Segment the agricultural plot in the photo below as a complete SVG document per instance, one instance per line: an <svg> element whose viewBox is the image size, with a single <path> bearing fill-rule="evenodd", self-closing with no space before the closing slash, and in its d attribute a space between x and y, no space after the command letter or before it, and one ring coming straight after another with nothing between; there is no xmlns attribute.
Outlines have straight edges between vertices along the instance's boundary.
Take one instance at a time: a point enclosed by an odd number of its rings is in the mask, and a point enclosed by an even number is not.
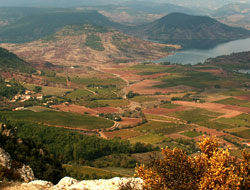
<svg viewBox="0 0 250 190"><path fill-rule="evenodd" d="M177 133L178 132L192 129L192 127L186 125L180 124L170 123L166 122L154 121L149 121L148 123L141 125L135 128L134 130L139 131L145 133L150 133L159 134L168 135L173 133Z"/></svg>
<svg viewBox="0 0 250 190"><path fill-rule="evenodd" d="M123 130L118 130L110 132L103 132L104 136L108 137L106 138L108 139L112 139L116 137L119 137L123 139L127 139L135 137L142 135L140 132L128 129L121 129Z"/></svg>
<svg viewBox="0 0 250 190"><path fill-rule="evenodd" d="M124 126L127 127L129 126L132 127L136 126L142 122L142 119L140 118L132 118L122 117L122 121L119 121L119 123L123 128Z"/></svg>
<svg viewBox="0 0 250 190"><path fill-rule="evenodd" d="M112 99L110 100L98 100L94 101L98 103L96 104L104 105L112 107L122 107L127 106L129 105L129 101L128 100L120 99Z"/></svg>
<svg viewBox="0 0 250 190"><path fill-rule="evenodd" d="M154 134L148 134L146 135L140 136L133 138L132 138L128 140L132 143L134 143L138 142L148 144L152 144L156 145L156 144L160 143L166 139L166 137L162 135Z"/></svg>
<svg viewBox="0 0 250 190"><path fill-rule="evenodd" d="M181 133L181 134L191 138L194 138L202 135L202 133L195 131L188 131Z"/></svg>
<svg viewBox="0 0 250 190"><path fill-rule="evenodd" d="M250 139L250 129L249 128L238 132L233 132L232 134L239 137L246 139Z"/></svg>
<svg viewBox="0 0 250 190"><path fill-rule="evenodd" d="M89 91L85 89L79 89L75 90L66 95L66 99L67 98L74 100L84 98L94 96L92 95L94 94Z"/></svg>
<svg viewBox="0 0 250 190"><path fill-rule="evenodd" d="M66 112L71 112L81 114L86 114L97 115L98 113L99 112L92 109L77 105L71 104L69 105L56 105L50 106L53 108L57 110L63 111Z"/></svg>
<svg viewBox="0 0 250 190"><path fill-rule="evenodd" d="M107 79L99 78L82 78L76 77L71 79L72 82L80 85L86 85L84 86L91 85L116 85L121 86L125 85L125 83L122 79L118 78L105 78Z"/></svg>
<svg viewBox="0 0 250 190"><path fill-rule="evenodd" d="M99 99L114 99L119 97L117 95L116 92L117 89L113 87L104 88L100 87L89 87L88 89L91 91L95 93L95 94L94 98Z"/></svg>
<svg viewBox="0 0 250 190"><path fill-rule="evenodd" d="M242 100L231 97L232 98L229 98L217 101L214 103L218 103L228 105L233 105L245 107L249 107L250 109L250 102L246 100Z"/></svg>
<svg viewBox="0 0 250 190"><path fill-rule="evenodd" d="M19 121L24 121L36 123L41 123L54 126L69 127L74 128L89 129L93 129L108 128L112 126L114 122L104 119L87 115L82 115L74 113L66 112L49 111L35 112L29 111L24 110L26 111L4 112L0 112L1 114L5 116L9 119Z"/></svg>
<svg viewBox="0 0 250 190"><path fill-rule="evenodd" d="M147 96L136 96L132 98L129 100L134 101L140 103L149 102L158 100L156 98Z"/></svg>
<svg viewBox="0 0 250 190"><path fill-rule="evenodd" d="M179 107L179 105L175 104L167 103L163 103L165 104L161 104L160 107L162 108L173 109Z"/></svg>
<svg viewBox="0 0 250 190"><path fill-rule="evenodd" d="M55 87L41 86L42 87L42 91L41 93L46 96L51 95L58 96L62 96L66 93L72 91L72 89L60 88ZM32 84L24 84L24 86L28 89L33 91L36 85Z"/></svg>
<svg viewBox="0 0 250 190"><path fill-rule="evenodd" d="M218 129L222 130L223 129L231 128L233 127L222 123L219 123L215 121L212 120L220 116L220 113L213 112L203 109L194 109L192 110L181 111L179 112L169 113L168 115L179 118L188 122L189 123L193 123L210 128Z"/></svg>
<svg viewBox="0 0 250 190"><path fill-rule="evenodd" d="M173 123L177 121L178 120L171 117L159 115L149 114L147 114L145 115L147 120L158 120L162 121L171 122Z"/></svg>
<svg viewBox="0 0 250 190"><path fill-rule="evenodd" d="M250 126L250 115L248 114L242 114L236 117L230 118L222 118L215 120L219 123L222 123L227 125L236 126Z"/></svg>
<svg viewBox="0 0 250 190"><path fill-rule="evenodd" d="M231 133L233 135L246 139L250 139L250 124L249 127L239 127L226 130Z"/></svg>
<svg viewBox="0 0 250 190"><path fill-rule="evenodd" d="M247 95L245 96L249 95L250 91L245 90L237 88L230 88L230 89L222 93L223 95L232 96L244 96Z"/></svg>
<svg viewBox="0 0 250 190"><path fill-rule="evenodd" d="M48 108L40 106L32 106L25 109L35 112L49 111L53 111L49 108Z"/></svg>
<svg viewBox="0 0 250 190"><path fill-rule="evenodd" d="M138 74L141 75L151 75L153 74L166 72L170 70L171 68L171 66L156 65L152 64L137 64L139 65L135 65L128 68L130 70L138 71Z"/></svg>

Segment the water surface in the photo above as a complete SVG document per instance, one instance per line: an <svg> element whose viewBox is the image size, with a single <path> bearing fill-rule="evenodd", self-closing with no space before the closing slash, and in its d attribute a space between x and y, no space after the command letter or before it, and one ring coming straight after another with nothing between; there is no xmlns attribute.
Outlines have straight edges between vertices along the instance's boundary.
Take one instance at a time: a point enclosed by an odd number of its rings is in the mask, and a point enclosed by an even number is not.
<svg viewBox="0 0 250 190"><path fill-rule="evenodd" d="M215 57L223 55L228 55L234 53L242 52L246 51L250 51L250 38L247 39L239 40L224 43L216 46L216 47L209 49L191 49L181 50L177 52L173 55L154 61L156 63L164 62L168 62L186 64L196 64L200 62L202 62L203 63L206 59Z"/></svg>

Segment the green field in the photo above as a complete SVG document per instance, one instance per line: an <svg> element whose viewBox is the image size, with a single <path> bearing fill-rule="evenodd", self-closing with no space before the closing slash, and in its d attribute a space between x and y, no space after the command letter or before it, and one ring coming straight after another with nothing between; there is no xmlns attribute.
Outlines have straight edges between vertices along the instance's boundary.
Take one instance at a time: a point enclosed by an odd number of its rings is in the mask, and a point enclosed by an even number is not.
<svg viewBox="0 0 250 190"><path fill-rule="evenodd" d="M197 136L203 135L199 132L195 131L189 131L181 133L182 135L192 138L199 137Z"/></svg>
<svg viewBox="0 0 250 190"><path fill-rule="evenodd" d="M159 120L166 121L175 122L176 120L172 118L168 117L170 118L162 116L159 115L147 114L145 115L148 121L149 120Z"/></svg>
<svg viewBox="0 0 250 190"><path fill-rule="evenodd" d="M103 88L93 87L89 87L88 89L96 93L96 95L94 97L97 99L111 99L118 98L117 94L115 93L117 89L114 87Z"/></svg>
<svg viewBox="0 0 250 190"><path fill-rule="evenodd" d="M126 171L122 168L96 168L88 166L70 165L65 165L63 166L66 170L68 174L69 173L74 176L76 176L79 180L88 179L98 179L105 178L103 179L117 177L119 176L122 177L128 177L133 175L128 175L128 170ZM131 170L130 173L132 173ZM124 174L125 173L127 174Z"/></svg>
<svg viewBox="0 0 250 190"><path fill-rule="evenodd" d="M109 78L105 79L99 78L82 78L76 77L71 79L72 82L80 85L125 85L125 83L122 79L118 78Z"/></svg>
<svg viewBox="0 0 250 190"><path fill-rule="evenodd" d="M250 92L248 91L236 88L232 88L228 90L227 91L222 93L223 95L232 96L248 95L249 95Z"/></svg>
<svg viewBox="0 0 250 190"><path fill-rule="evenodd" d="M63 126L75 128L92 129L108 128L112 126L113 122L108 120L91 116L87 115L83 115L67 112L48 111L36 112L26 110L24 111L17 111L11 112L13 111L0 112L0 114L7 117L8 119L20 121L26 121L36 123L42 123L54 126Z"/></svg>
<svg viewBox="0 0 250 190"><path fill-rule="evenodd" d="M146 96L136 96L132 98L129 100L134 101L140 103L153 101L157 100L155 98Z"/></svg>
<svg viewBox="0 0 250 190"><path fill-rule="evenodd" d="M163 122L155 121L149 121L148 123L141 125L135 128L135 130L146 133L148 132L158 134L165 134L163 135L175 133L186 130L191 129L192 129L191 127L184 125L172 123Z"/></svg>
<svg viewBox="0 0 250 190"><path fill-rule="evenodd" d="M137 64L139 65L135 65L128 68L130 70L134 70L139 71L138 74L143 75L149 75L159 73L168 72L166 71L170 70L170 67L165 66L161 65L147 64Z"/></svg>
<svg viewBox="0 0 250 190"><path fill-rule="evenodd" d="M52 109L40 106L31 106L33 107L29 107L25 109L35 112L49 111L54 111Z"/></svg>
<svg viewBox="0 0 250 190"><path fill-rule="evenodd" d="M173 113L169 113L168 115L179 118L183 120L185 120L190 123L193 123L210 128L218 129L223 130L221 129L233 128L231 127L233 126L222 123L217 122L212 120L221 115L220 113L214 112L209 111L204 109L192 109L194 110L181 111Z"/></svg>
<svg viewBox="0 0 250 190"><path fill-rule="evenodd" d="M179 105L175 104L167 103L163 103L165 104L161 104L160 107L163 108L171 109L179 107Z"/></svg>
<svg viewBox="0 0 250 190"><path fill-rule="evenodd" d="M250 128L237 132L234 132L232 133L233 135L241 137L245 139L250 139Z"/></svg>
<svg viewBox="0 0 250 190"><path fill-rule="evenodd" d="M164 139L168 138L162 135L154 134L149 134L147 135L140 136L133 138L129 139L130 142L133 143L139 142L147 144L156 144L161 143Z"/></svg>
<svg viewBox="0 0 250 190"><path fill-rule="evenodd" d="M217 122L228 125L235 126L250 126L250 115L248 114L241 114L241 115L231 118L221 118L216 120Z"/></svg>
<svg viewBox="0 0 250 190"><path fill-rule="evenodd" d="M242 100L231 97L231 98L224 99L219 101L214 102L217 103L228 105L235 105L239 106L248 107L250 108L250 102L246 100Z"/></svg>
<svg viewBox="0 0 250 190"><path fill-rule="evenodd" d="M63 96L66 92L72 91L72 89L56 88L56 87L40 86L42 87L42 91L41 93L46 96L49 95L59 96ZM28 89L33 91L36 85L32 84L24 84L24 86Z"/></svg>
<svg viewBox="0 0 250 190"><path fill-rule="evenodd" d="M89 97L93 95L94 94L85 89L78 89L74 91L73 91L68 94L67 94L66 98L71 98L69 99L76 100L78 98L80 98Z"/></svg>

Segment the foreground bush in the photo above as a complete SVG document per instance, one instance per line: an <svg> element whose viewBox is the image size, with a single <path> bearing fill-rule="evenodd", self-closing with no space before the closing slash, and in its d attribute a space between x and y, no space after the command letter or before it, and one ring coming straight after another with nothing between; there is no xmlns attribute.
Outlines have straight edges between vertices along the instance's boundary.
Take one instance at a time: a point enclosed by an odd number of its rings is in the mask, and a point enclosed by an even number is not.
<svg viewBox="0 0 250 190"><path fill-rule="evenodd" d="M236 159L230 156L228 149L224 150L219 148L217 141L213 138L204 138L199 144L202 153L196 157L188 156L185 152L178 148L173 149L166 148L162 150L163 159L157 159L152 161L150 165L146 167L143 165L137 167L136 172L139 177L143 179L144 183L144 189L149 190L221 190L250 190L250 153L243 152L243 160Z"/></svg>

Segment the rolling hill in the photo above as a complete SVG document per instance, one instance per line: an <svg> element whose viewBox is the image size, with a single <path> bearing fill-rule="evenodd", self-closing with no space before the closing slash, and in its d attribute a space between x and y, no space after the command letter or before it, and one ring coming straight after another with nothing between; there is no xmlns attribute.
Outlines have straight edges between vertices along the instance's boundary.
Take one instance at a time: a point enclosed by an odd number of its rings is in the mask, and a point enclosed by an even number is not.
<svg viewBox="0 0 250 190"><path fill-rule="evenodd" d="M213 17L214 17L222 22L231 26L242 27L247 28L245 29L250 29L250 19L249 21L250 13L250 4L244 3L236 3L232 4L229 4L222 7L218 9L213 13Z"/></svg>
<svg viewBox="0 0 250 190"><path fill-rule="evenodd" d="M165 43L175 43L180 44L184 47L206 47L210 45L215 45L215 44L248 37L250 36L250 31L241 28L231 27L221 23L207 16L194 16L181 13L172 13L163 17L151 23L131 28L128 33L144 39L159 41Z"/></svg>
<svg viewBox="0 0 250 190"><path fill-rule="evenodd" d="M172 51L180 47L172 45L161 44L145 41L132 37L130 37L116 30L98 26L88 25L71 25L65 27L56 33L53 34L32 42L21 44L1 44L1 46L6 48L15 53L22 58L29 61L36 61L44 62L48 61L54 64L61 65L92 64L99 63L122 63L138 61L145 61L152 60L167 56Z"/></svg>
<svg viewBox="0 0 250 190"><path fill-rule="evenodd" d="M82 24L90 24L103 26L108 27L121 28L122 26L109 20L109 19L96 11L79 11L71 10L65 9L67 10L60 10L52 12L38 14L30 15L21 18L17 20L13 23L9 25L0 28L0 41L1 43L5 42L9 42L20 43L34 40L39 39L46 36L51 34L59 30L67 25Z"/></svg>
<svg viewBox="0 0 250 190"><path fill-rule="evenodd" d="M135 25L148 23L160 18L165 15L168 14L175 12L178 12L190 14L194 14L196 11L189 8L188 8L167 3L160 3L141 1L130 1L116 5L109 5L103 6L89 7L90 9L94 9L99 11L102 14L106 16L112 20L123 24Z"/></svg>

